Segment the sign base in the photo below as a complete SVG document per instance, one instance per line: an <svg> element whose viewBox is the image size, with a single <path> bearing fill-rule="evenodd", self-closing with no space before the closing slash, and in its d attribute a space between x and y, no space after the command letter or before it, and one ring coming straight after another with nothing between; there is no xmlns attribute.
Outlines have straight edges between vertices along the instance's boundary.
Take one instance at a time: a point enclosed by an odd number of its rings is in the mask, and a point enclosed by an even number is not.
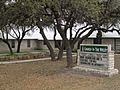
<svg viewBox="0 0 120 90"><path fill-rule="evenodd" d="M74 68L73 66L73 69L79 71L83 71L87 73L88 72L92 74L92 73L100 75L108 76L112 76L118 74L118 69L104 70L100 69L102 70L98 69L100 70L97 69L89 68L79 66L75 66Z"/></svg>

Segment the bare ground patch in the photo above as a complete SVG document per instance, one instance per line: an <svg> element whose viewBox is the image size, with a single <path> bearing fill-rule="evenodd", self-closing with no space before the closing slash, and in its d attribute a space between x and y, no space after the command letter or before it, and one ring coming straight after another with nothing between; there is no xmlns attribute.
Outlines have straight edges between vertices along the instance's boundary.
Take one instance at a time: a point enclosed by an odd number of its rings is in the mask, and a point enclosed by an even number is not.
<svg viewBox="0 0 120 90"><path fill-rule="evenodd" d="M65 68L66 64L65 60L61 61L54 62L48 61L43 61L35 62L20 64L14 64L4 65L0 65L0 90L120 90L120 75L116 75L112 77L101 77L89 75L88 76L83 74L78 73L74 73L69 70L66 70ZM117 68L120 70L120 56L117 55L115 59L116 59L115 66Z"/></svg>

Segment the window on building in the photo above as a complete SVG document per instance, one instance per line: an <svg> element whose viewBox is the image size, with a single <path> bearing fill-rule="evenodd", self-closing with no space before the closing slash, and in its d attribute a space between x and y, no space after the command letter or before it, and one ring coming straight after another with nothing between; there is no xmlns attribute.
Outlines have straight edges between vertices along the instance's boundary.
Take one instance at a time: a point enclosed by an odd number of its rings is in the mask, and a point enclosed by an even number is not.
<svg viewBox="0 0 120 90"><path fill-rule="evenodd" d="M114 45L116 46L114 46L116 51L120 51L120 39L115 39L114 41Z"/></svg>
<svg viewBox="0 0 120 90"><path fill-rule="evenodd" d="M11 40L11 47L14 48L15 48L15 40Z"/></svg>
<svg viewBox="0 0 120 90"><path fill-rule="evenodd" d="M30 47L31 45L31 44L30 40L27 40L27 47Z"/></svg>

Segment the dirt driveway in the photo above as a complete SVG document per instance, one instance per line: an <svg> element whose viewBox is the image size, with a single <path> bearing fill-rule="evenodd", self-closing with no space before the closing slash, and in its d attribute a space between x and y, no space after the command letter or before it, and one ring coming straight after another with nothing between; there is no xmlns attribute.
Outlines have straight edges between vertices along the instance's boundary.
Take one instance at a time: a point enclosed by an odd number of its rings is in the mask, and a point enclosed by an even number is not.
<svg viewBox="0 0 120 90"><path fill-rule="evenodd" d="M112 77L104 77L90 76L86 76L74 73L69 72L64 70L66 65L65 60L63 61L54 62L48 61L41 61L28 63L3 65L0 65L0 90L120 90L120 74L116 75ZM115 67L120 70L120 55L116 55L115 60Z"/></svg>

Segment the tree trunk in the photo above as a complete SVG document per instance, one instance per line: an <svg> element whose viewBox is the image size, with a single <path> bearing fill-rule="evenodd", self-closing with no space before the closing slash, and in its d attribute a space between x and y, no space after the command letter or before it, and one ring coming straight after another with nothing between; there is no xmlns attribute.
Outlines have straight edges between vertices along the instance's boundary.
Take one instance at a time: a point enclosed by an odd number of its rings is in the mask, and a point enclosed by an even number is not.
<svg viewBox="0 0 120 90"><path fill-rule="evenodd" d="M11 47L11 46L7 40L0 39L1 40L6 44L7 44L7 45L9 49L10 54L13 55L13 51Z"/></svg>
<svg viewBox="0 0 120 90"><path fill-rule="evenodd" d="M72 54L72 50L70 45L68 45L66 49L67 53L66 51L67 59L67 67L69 68L73 67L73 65Z"/></svg>
<svg viewBox="0 0 120 90"><path fill-rule="evenodd" d="M72 51L69 40L68 40L66 36L65 38L65 34L61 31L63 30L58 30L58 31L63 39L63 42L65 42L66 50L67 62L67 67L69 68L73 67L72 52Z"/></svg>
<svg viewBox="0 0 120 90"><path fill-rule="evenodd" d="M17 51L17 53L20 53L21 44L22 40L18 40Z"/></svg>
<svg viewBox="0 0 120 90"><path fill-rule="evenodd" d="M1 39L0 37L0 40L4 42L6 45L7 43L7 45L9 49L10 54L13 55L13 51L9 42L7 41L9 40Z"/></svg>
<svg viewBox="0 0 120 90"><path fill-rule="evenodd" d="M50 52L50 56L52 61L55 61L55 54L53 49L46 37L43 31L44 30L40 30L40 32L42 36L43 37L46 44Z"/></svg>
<svg viewBox="0 0 120 90"><path fill-rule="evenodd" d="M21 45L23 39L25 35L25 33L23 33L21 39L16 40L18 41L17 49L17 53L20 53Z"/></svg>
<svg viewBox="0 0 120 90"><path fill-rule="evenodd" d="M102 31L98 30L98 32L96 36L97 42L96 44L101 44L102 42Z"/></svg>
<svg viewBox="0 0 120 90"><path fill-rule="evenodd" d="M83 39L82 39L78 41L77 49L80 49L80 45L83 41Z"/></svg>
<svg viewBox="0 0 120 90"><path fill-rule="evenodd" d="M37 27L40 29L40 33L42 36L50 52L50 56L52 61L53 61L57 60L55 58L55 54L53 49L45 35L42 27L40 26Z"/></svg>
<svg viewBox="0 0 120 90"><path fill-rule="evenodd" d="M61 43L59 44L56 39L57 38L55 38L57 34L56 29L54 26L54 41L57 46L57 47L59 50L58 55L56 60L61 60L62 59L64 47L63 48L64 43L62 41L62 46Z"/></svg>
<svg viewBox="0 0 120 90"><path fill-rule="evenodd" d="M66 46L66 50L67 62L67 67L69 68L73 67L72 52L72 50L69 40L63 35L65 34L61 33L61 36L63 36L63 42L64 44L62 48L63 48L64 51L64 46Z"/></svg>
<svg viewBox="0 0 120 90"><path fill-rule="evenodd" d="M63 54L63 49L60 49L58 55L57 60L62 60Z"/></svg>
<svg viewBox="0 0 120 90"><path fill-rule="evenodd" d="M63 41L61 48L59 48L59 51L57 60L61 60L63 56L64 47L64 43Z"/></svg>
<svg viewBox="0 0 120 90"><path fill-rule="evenodd" d="M23 32L22 35L22 37L17 39L18 43L17 47L17 51L15 52L20 53L21 45L23 39L26 33L27 32Z"/></svg>
<svg viewBox="0 0 120 90"><path fill-rule="evenodd" d="M57 29L63 40L63 42L65 42L66 49L67 53L66 51L67 61L67 67L70 68L73 66L72 53L72 51L69 40L67 39L66 34L67 33L63 32L59 24L59 21L57 21L58 25L57 23Z"/></svg>
<svg viewBox="0 0 120 90"><path fill-rule="evenodd" d="M76 45L72 43L70 44L71 46L72 51L74 49L74 45Z"/></svg>
<svg viewBox="0 0 120 90"><path fill-rule="evenodd" d="M7 43L7 45L9 49L10 54L13 55L13 51L10 44L6 41L2 40L6 45Z"/></svg>
<svg viewBox="0 0 120 90"><path fill-rule="evenodd" d="M7 44L11 55L13 55L13 51L9 43L5 43Z"/></svg>
<svg viewBox="0 0 120 90"><path fill-rule="evenodd" d="M66 34L67 28L65 27L64 31L61 26L61 18L59 18L59 14L55 12L57 11L54 10L54 8L52 8L53 14L54 12L55 19L57 24L56 25L58 32L59 33L63 40L63 42L65 42L66 49L67 53L66 52L67 60L67 67L70 68L73 66L72 56L72 52L69 40L68 39Z"/></svg>

